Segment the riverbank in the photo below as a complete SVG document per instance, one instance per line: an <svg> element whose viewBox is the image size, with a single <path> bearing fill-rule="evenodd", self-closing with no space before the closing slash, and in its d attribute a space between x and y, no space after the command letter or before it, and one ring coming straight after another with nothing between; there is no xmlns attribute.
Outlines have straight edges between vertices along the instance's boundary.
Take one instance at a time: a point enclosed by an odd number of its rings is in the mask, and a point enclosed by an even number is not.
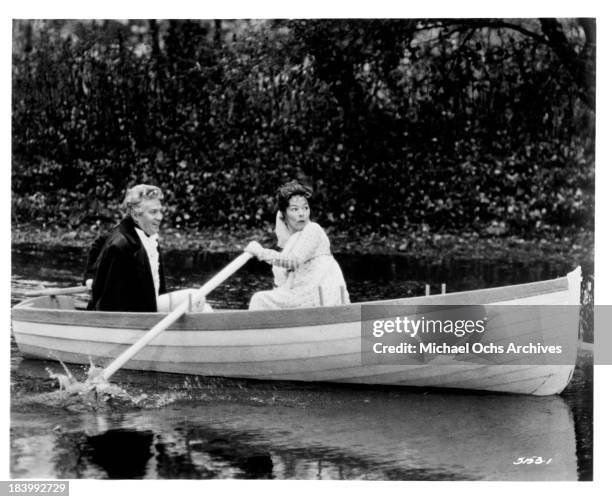
<svg viewBox="0 0 612 502"><path fill-rule="evenodd" d="M544 237L537 239L525 239L514 236L482 236L475 233L463 233L459 234L423 232L371 233L328 230L333 252L360 255L398 254L435 261L453 258L490 259L503 259L514 262L526 262L548 260L558 260L571 261L577 264L593 264L594 234L588 231L579 232L571 236L559 237ZM272 229L237 228L230 230L222 228L209 228L200 230L163 229L160 239L165 250L220 252L239 252L250 240L255 240L266 246L274 247L275 241ZM86 249L99 234L98 228L69 229L56 226L42 228L32 225L21 224L12 226L12 244L24 246L65 247Z"/></svg>

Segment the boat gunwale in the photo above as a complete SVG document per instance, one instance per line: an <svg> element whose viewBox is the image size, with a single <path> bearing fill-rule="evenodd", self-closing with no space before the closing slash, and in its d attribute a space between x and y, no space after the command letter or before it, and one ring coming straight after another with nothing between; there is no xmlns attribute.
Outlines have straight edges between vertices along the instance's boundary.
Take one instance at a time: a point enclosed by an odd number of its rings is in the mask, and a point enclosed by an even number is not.
<svg viewBox="0 0 612 502"><path fill-rule="evenodd" d="M174 323L172 330L225 330L279 328L306 326L329 325L362 321L362 307L367 306L393 307L398 306L406 307L406 315L421 313L418 309L427 306L477 305L528 298L568 290L571 285L567 275L555 279L445 294L363 302L337 306L265 311L254 311L242 310L205 313L186 313ZM48 297L39 297L21 302L12 308L12 320L50 324L83 326L105 328L149 329L166 316L166 313L108 312L38 307L37 302L48 301Z"/></svg>

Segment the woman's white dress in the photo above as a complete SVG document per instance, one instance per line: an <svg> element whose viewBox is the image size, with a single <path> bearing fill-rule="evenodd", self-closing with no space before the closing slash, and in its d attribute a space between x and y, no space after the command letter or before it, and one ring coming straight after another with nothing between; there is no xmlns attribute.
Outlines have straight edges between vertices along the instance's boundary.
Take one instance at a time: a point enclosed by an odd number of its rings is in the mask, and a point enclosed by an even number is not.
<svg viewBox="0 0 612 502"><path fill-rule="evenodd" d="M316 222L308 222L302 230L292 234L285 244L282 252L266 249L261 258L273 265L274 283L276 287L272 290L261 291L254 294L249 305L249 310L266 310L338 305L350 302L344 278L341 269L331 253L329 240L324 230Z"/></svg>

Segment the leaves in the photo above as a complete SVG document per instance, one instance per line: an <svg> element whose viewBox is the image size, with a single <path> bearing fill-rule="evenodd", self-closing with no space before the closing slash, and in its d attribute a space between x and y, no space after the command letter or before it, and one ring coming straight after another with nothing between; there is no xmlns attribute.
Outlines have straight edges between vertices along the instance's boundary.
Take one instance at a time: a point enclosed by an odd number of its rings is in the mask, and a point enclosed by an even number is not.
<svg viewBox="0 0 612 502"><path fill-rule="evenodd" d="M13 63L13 220L79 225L116 219L124 188L139 181L162 186L168 208L167 221L180 228L260 226L274 220L274 189L289 178L305 178L314 186L313 217L324 225L399 233L427 227L432 232L477 231L485 235L559 233L563 227L593 228L594 186L594 114L582 103L582 92L554 50L527 34L539 28L538 20L522 20L524 33L503 22L374 19L362 20L232 21L57 21L16 23ZM565 20L554 28L568 31L560 41L580 50L578 20Z"/></svg>

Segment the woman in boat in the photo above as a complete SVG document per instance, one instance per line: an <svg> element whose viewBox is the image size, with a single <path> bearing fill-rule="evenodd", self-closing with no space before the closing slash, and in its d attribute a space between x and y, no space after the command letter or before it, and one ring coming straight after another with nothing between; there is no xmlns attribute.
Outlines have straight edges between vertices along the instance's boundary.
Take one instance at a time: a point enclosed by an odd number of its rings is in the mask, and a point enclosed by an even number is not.
<svg viewBox="0 0 612 502"><path fill-rule="evenodd" d="M296 181L292 181L278 188L277 195L276 234L281 252L265 248L256 242L251 242L245 249L260 260L272 264L275 289L256 292L250 300L249 310L282 309L338 305L350 302L342 272L330 249L330 242L324 230L316 223L310 220L310 211L309 200L312 194L311 189Z"/></svg>

